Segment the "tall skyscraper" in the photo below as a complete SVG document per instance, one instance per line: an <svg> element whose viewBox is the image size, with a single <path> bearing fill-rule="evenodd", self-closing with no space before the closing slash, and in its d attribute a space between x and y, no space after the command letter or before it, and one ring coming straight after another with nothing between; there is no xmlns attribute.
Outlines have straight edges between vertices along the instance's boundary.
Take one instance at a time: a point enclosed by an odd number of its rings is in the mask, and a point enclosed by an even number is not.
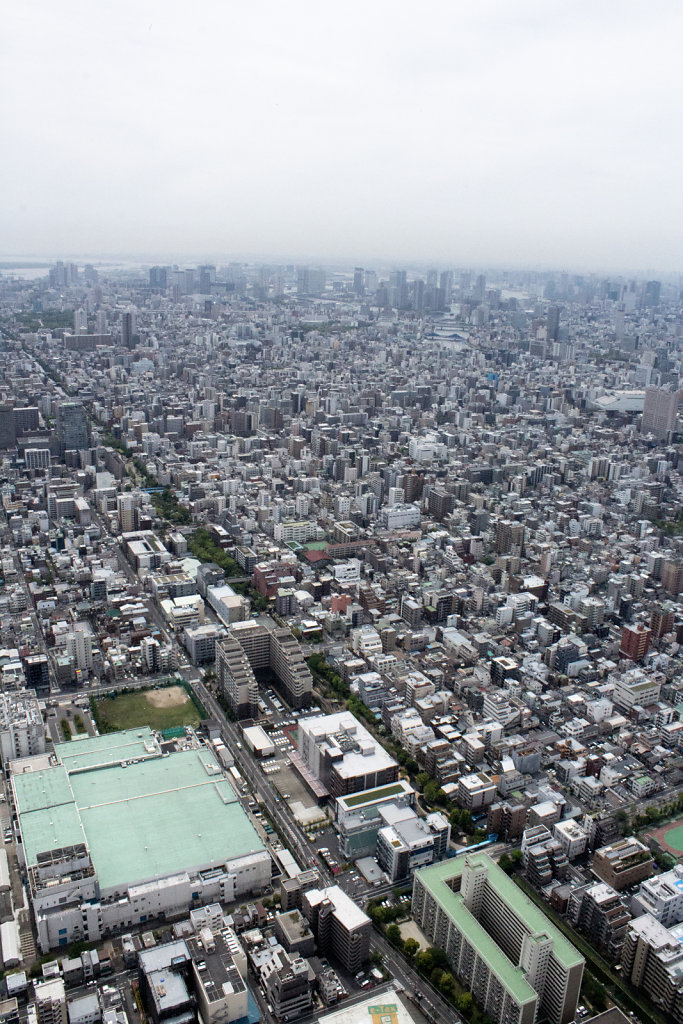
<svg viewBox="0 0 683 1024"><path fill-rule="evenodd" d="M207 295L211 293L212 287L216 279L216 268L212 265L205 265L199 267L199 290L201 294Z"/></svg>
<svg viewBox="0 0 683 1024"><path fill-rule="evenodd" d="M555 342L558 340L559 336L560 314L560 310L559 306L553 305L549 307L547 318L547 340Z"/></svg>
<svg viewBox="0 0 683 1024"><path fill-rule="evenodd" d="M87 313L85 309L79 309L74 311L74 333L78 335L81 334L87 334L88 330Z"/></svg>
<svg viewBox="0 0 683 1024"><path fill-rule="evenodd" d="M652 387L647 387L645 395L644 407L641 423L641 433L652 433L656 438L665 438L668 432L677 429L679 395L679 391L672 392Z"/></svg>
<svg viewBox="0 0 683 1024"><path fill-rule="evenodd" d="M136 331L136 324L135 311L131 309L122 313L121 324L121 343L124 348L133 348L133 341Z"/></svg>
<svg viewBox="0 0 683 1024"><path fill-rule="evenodd" d="M165 290L167 286L167 268L158 266L156 266L149 269L149 282L151 290Z"/></svg>
<svg viewBox="0 0 683 1024"><path fill-rule="evenodd" d="M452 271L444 271L440 273L439 283L439 287L443 295L443 303L445 306L449 306L452 300L453 282L453 275Z"/></svg>
<svg viewBox="0 0 683 1024"><path fill-rule="evenodd" d="M361 267L354 268L353 291L358 296L362 296L364 293L364 269Z"/></svg>
<svg viewBox="0 0 683 1024"><path fill-rule="evenodd" d="M5 450L14 447L16 441L14 407L8 403L4 403L0 405L0 449Z"/></svg>
<svg viewBox="0 0 683 1024"><path fill-rule="evenodd" d="M86 412L82 404L78 402L65 401L56 404L56 434L61 458L66 451L77 451L88 448L90 443L88 422Z"/></svg>

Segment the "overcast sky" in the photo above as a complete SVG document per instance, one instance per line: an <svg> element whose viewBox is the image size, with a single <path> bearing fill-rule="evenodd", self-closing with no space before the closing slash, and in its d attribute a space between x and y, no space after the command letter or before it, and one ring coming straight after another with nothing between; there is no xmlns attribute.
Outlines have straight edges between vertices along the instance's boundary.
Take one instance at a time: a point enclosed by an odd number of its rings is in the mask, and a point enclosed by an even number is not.
<svg viewBox="0 0 683 1024"><path fill-rule="evenodd" d="M0 254L142 253L202 257L238 254L288 259L423 260L460 265L550 266L607 269L683 270L683 58L683 3L679 0L477 0L424 3L314 0L201 0L197 3L148 0L18 0L4 6L0 39Z"/></svg>

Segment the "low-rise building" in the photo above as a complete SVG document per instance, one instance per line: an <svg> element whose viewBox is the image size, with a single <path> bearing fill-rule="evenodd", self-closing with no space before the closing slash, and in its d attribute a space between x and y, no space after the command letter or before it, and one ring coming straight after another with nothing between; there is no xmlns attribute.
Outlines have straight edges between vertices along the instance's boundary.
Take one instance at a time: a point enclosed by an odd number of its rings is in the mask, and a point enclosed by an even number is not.
<svg viewBox="0 0 683 1024"><path fill-rule="evenodd" d="M629 837L618 841L595 851L593 862L593 872L618 892L650 877L654 870L654 861L650 849L643 843L634 837Z"/></svg>

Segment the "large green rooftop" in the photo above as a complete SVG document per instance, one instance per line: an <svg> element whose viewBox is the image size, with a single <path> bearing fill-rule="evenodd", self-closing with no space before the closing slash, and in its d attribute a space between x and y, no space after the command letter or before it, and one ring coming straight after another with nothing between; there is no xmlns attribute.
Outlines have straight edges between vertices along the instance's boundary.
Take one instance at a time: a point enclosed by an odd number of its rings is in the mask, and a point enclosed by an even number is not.
<svg viewBox="0 0 683 1024"><path fill-rule="evenodd" d="M466 907L461 893L452 891L448 883L462 875L466 860L472 865L485 865L488 873L488 882L511 908L532 934L547 934L553 941L553 953L565 970L582 962L583 957L543 913L514 883L490 857L480 853L460 856L420 870L418 874L420 881L446 913L465 934L494 975L498 977L520 1004L536 997L535 991L526 980L523 969L512 962Z"/></svg>
<svg viewBox="0 0 683 1024"><path fill-rule="evenodd" d="M102 890L121 889L159 877L199 868L217 867L234 858L264 849L262 843L208 747L147 757L133 762L119 756L121 751L137 749L133 740L141 730L90 739L81 754L71 754L76 742L57 746L58 755L68 746L67 763L40 772L20 774L13 779L27 864L35 864L38 853L77 843L86 842ZM99 767L87 768L84 763L89 759Z"/></svg>
<svg viewBox="0 0 683 1024"><path fill-rule="evenodd" d="M55 754L71 775L77 771L120 764L124 761L129 761L155 757L160 754L159 745L152 731L147 725L139 728L110 733L96 737L86 736L76 737L71 741L55 745Z"/></svg>

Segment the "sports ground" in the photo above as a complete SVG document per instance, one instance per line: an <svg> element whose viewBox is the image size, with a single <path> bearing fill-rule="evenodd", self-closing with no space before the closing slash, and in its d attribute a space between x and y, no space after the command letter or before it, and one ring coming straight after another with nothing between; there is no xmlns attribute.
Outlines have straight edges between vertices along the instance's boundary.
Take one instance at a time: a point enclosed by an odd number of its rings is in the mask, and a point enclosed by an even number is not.
<svg viewBox="0 0 683 1024"><path fill-rule="evenodd" d="M181 685L156 689L141 690L99 699L96 703L97 716L100 726L110 730L122 730L145 726L159 730L186 725L197 726L201 718L198 710L186 691Z"/></svg>
<svg viewBox="0 0 683 1024"><path fill-rule="evenodd" d="M647 838L654 840L657 846L664 852L668 853L677 858L683 856L683 818L679 818L674 821L652 830L647 833Z"/></svg>

